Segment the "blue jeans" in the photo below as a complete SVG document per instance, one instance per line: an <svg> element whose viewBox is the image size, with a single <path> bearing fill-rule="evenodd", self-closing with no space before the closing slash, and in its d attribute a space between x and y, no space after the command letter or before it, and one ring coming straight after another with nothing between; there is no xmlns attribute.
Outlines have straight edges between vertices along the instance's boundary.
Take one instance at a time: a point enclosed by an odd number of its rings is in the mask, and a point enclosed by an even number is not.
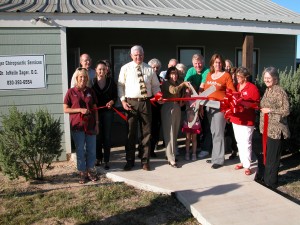
<svg viewBox="0 0 300 225"><path fill-rule="evenodd" d="M94 166L96 158L96 135L89 135L87 134L83 131L72 131L72 135L76 149L77 161L77 168L79 171L84 172L90 169L94 168Z"/></svg>

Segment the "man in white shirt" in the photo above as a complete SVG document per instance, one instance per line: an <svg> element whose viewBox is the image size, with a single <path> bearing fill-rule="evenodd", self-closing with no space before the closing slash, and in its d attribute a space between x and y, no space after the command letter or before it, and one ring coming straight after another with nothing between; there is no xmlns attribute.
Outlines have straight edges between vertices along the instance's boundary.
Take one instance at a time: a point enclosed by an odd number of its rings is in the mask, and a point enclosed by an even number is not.
<svg viewBox="0 0 300 225"><path fill-rule="evenodd" d="M136 45L131 48L131 55L132 61L121 67L118 82L118 92L123 108L127 111L128 131L128 136L127 143L125 148L126 152L126 164L123 170L131 170L134 165L135 159L135 146L137 138L137 127L139 122L141 129L143 153L141 158L142 168L147 171L151 170L149 164L151 127L151 108L150 97L160 91L160 84L154 71L149 65L143 62L144 58L144 52L141 46Z"/></svg>

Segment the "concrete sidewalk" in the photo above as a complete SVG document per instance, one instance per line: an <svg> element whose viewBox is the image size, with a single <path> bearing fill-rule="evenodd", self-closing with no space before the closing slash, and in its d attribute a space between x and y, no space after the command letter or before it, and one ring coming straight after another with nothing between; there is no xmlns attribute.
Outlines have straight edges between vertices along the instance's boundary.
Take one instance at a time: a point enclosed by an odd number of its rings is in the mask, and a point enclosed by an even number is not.
<svg viewBox="0 0 300 225"><path fill-rule="evenodd" d="M184 150L180 150L182 154L178 157L181 168L172 168L165 159L164 149L158 152L158 158L151 159L151 171L147 172L142 170L140 164L140 159L136 159L135 167L130 171L122 171L126 162L124 147L120 147L112 149L110 165L111 169L106 171L99 167L102 172L106 173L106 176L114 181L124 182L137 188L145 190L167 194L174 193L179 201L184 205L201 224L228 225L240 224L245 225L280 225L284 224L293 225L300 225L300 206L276 193L253 181L255 175L246 176L243 169L238 171L234 170L234 166L240 160L225 160L225 166L219 169L211 169L211 164L207 164L205 159L199 160L193 162L184 160ZM256 169L256 165L252 164L252 172L254 173ZM226 159L229 159L227 154Z"/></svg>

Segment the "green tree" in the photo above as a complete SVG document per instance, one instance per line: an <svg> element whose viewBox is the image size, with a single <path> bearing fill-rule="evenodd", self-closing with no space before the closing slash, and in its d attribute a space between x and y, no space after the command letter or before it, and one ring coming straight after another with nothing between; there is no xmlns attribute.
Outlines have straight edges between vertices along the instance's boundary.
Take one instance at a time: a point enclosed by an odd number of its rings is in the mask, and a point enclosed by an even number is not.
<svg viewBox="0 0 300 225"><path fill-rule="evenodd" d="M291 132L291 137L289 140L289 147L291 151L299 151L300 149L300 137L299 133L300 127L300 69L299 67L297 71L293 71L292 68L289 72L286 70L280 73L280 85L284 88L288 95L290 104L290 114L288 118L289 120L289 128Z"/></svg>
<svg viewBox="0 0 300 225"><path fill-rule="evenodd" d="M2 129L0 133L0 166L4 173L12 179L18 178L19 176L23 176L27 179L43 179L43 172L46 167L50 165L55 158L58 159L62 152L61 145L61 141L63 132L61 130L59 120L55 120L47 111L40 109L34 113L22 112L18 111L16 107L11 107L9 110L9 115L2 115Z"/></svg>

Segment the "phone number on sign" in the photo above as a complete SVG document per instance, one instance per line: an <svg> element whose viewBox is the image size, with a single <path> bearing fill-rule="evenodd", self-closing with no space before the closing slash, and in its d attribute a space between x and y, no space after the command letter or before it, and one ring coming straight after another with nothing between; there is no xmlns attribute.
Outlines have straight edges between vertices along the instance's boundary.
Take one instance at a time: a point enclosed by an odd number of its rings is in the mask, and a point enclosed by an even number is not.
<svg viewBox="0 0 300 225"><path fill-rule="evenodd" d="M28 84L32 84L32 80L7 80L7 85L21 85L24 84L22 85L26 84L24 85Z"/></svg>

